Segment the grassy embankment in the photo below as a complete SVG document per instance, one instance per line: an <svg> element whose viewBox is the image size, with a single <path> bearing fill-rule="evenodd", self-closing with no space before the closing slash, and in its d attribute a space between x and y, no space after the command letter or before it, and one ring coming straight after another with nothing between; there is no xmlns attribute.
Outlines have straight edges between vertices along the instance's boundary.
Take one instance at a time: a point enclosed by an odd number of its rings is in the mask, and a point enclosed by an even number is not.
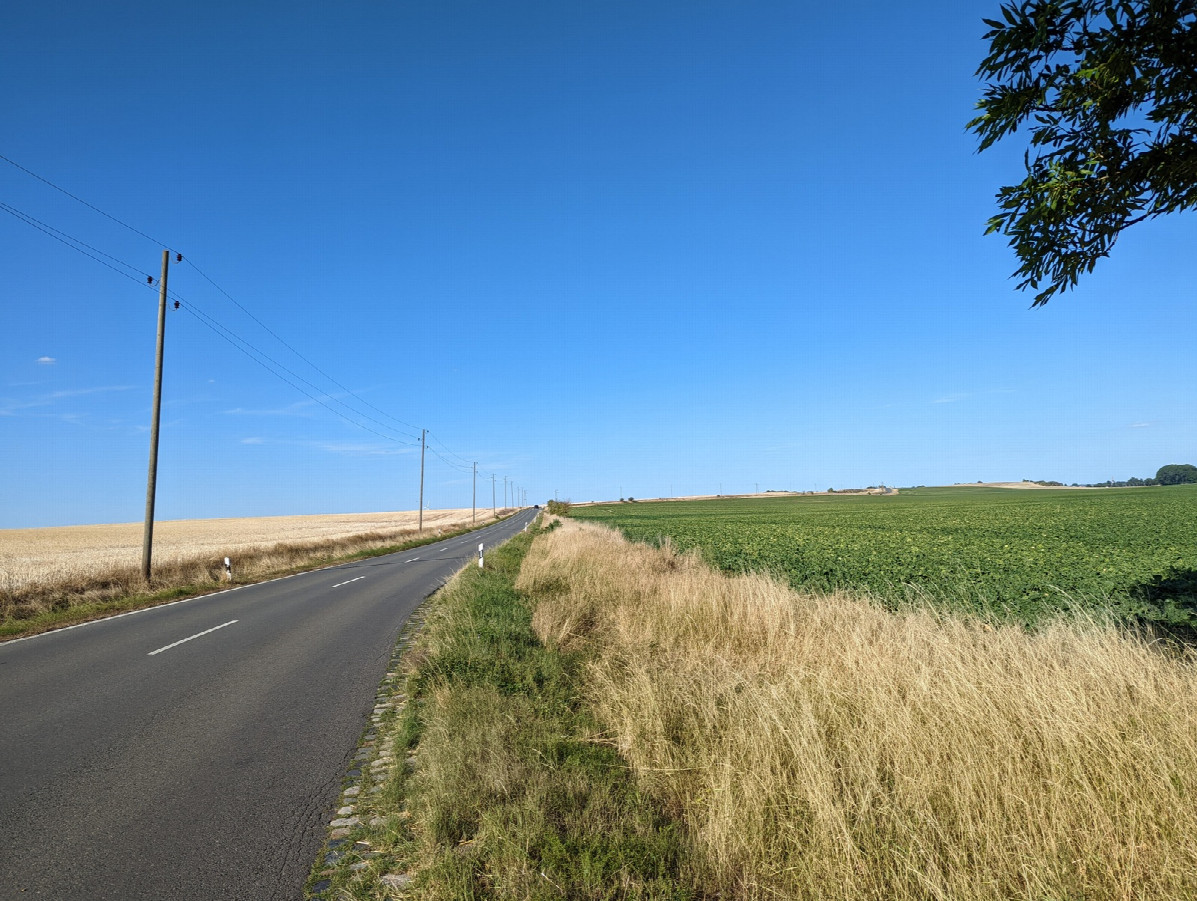
<svg viewBox="0 0 1197 901"><path fill-rule="evenodd" d="M337 847L349 849L330 871L318 862L308 888L323 883L320 898L389 898L382 876L398 873L416 877L403 897L479 899L681 899L695 896L680 833L636 787L626 765L603 735L579 695L584 659L578 652L547 649L532 632L532 608L512 584L533 535L521 535L486 556L487 569L466 568L428 604L424 628L403 660L402 707L383 719L374 742L407 763L373 785L369 777L352 799L361 822Z"/></svg>
<svg viewBox="0 0 1197 901"><path fill-rule="evenodd" d="M534 602L534 628L549 647L587 658L584 693L600 726L632 766L640 788L681 824L697 880L721 897L824 899L1171 899L1197 896L1197 658L1191 650L1161 649L1125 630L1080 618L1042 622L1032 631L1019 624L997 625L928 607L889 610L858 595L799 591L766 576L723 574L669 548L634 544L599 526L569 521L536 540L516 585ZM527 777L522 774L486 783L512 787ZM491 694L478 698L479 715L489 715ZM445 764L458 754L446 732ZM513 728L501 719L489 729L501 735Z"/></svg>
<svg viewBox="0 0 1197 901"><path fill-rule="evenodd" d="M0 639L21 637L123 612L156 605L307 570L402 551L471 531L474 526L451 528L429 528L422 536L412 529L365 532L318 539L277 542L263 540L261 544L238 549L232 582L226 581L222 554L175 555L154 563L152 579L147 585L136 565L116 565L74 568L60 574L18 579L6 573L0 581ZM479 528L496 520L488 515Z"/></svg>

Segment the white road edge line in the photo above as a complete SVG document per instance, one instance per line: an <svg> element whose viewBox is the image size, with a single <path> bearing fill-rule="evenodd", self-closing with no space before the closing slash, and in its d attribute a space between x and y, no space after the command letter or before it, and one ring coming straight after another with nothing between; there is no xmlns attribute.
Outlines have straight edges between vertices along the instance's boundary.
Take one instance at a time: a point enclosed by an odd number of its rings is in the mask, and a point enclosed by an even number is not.
<svg viewBox="0 0 1197 901"><path fill-rule="evenodd" d="M136 609L43 632L32 635L0 641L0 647L25 641L30 641L68 631L84 628L112 620L164 610L175 606L217 597L221 595L314 573L323 570L311 570L286 575L253 583L249 583L231 588L160 604Z"/></svg>
<svg viewBox="0 0 1197 901"><path fill-rule="evenodd" d="M207 630L195 634L153 651L149 652L146 656L153 656L202 636L206 635L238 622L238 620L233 620Z"/></svg>

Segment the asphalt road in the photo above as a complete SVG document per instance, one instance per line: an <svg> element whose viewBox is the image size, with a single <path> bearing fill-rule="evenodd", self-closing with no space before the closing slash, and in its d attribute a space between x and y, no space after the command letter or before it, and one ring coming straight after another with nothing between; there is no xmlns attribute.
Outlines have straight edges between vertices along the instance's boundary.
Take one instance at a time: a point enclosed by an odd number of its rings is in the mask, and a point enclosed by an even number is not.
<svg viewBox="0 0 1197 901"><path fill-rule="evenodd" d="M475 533L409 551L302 574L0 645L0 898L107 899L197 899L296 900L317 853L401 627L420 602L476 554L479 541L493 547L523 528L536 512L529 510Z"/></svg>

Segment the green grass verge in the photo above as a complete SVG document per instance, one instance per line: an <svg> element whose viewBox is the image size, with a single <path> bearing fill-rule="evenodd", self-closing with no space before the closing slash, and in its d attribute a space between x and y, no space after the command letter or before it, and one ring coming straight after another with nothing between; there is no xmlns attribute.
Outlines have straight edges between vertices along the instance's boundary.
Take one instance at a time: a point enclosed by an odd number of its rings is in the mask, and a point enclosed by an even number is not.
<svg viewBox="0 0 1197 901"><path fill-rule="evenodd" d="M315 870L326 882L321 898L388 898L383 873L407 873L415 878L402 897L449 899L687 899L699 896L680 829L639 792L625 762L601 736L580 695L584 659L545 648L533 634L529 604L512 586L534 533L519 536L486 556L487 570L466 569L430 603L423 632L407 656L403 711L379 728L379 740L393 747L396 759L409 755L412 764L395 768L372 809L359 814L380 824L347 838L363 840L377 856L354 873L350 859L330 875L323 858Z"/></svg>
<svg viewBox="0 0 1197 901"><path fill-rule="evenodd" d="M165 604L295 574L404 551L449 539L495 524L499 519L476 526L421 537L382 547L369 548L338 555L332 555L317 551L295 563L257 574L252 579L236 580L232 585L220 579L196 584L173 585L89 603L69 604L40 612L30 616L0 620L0 641L30 636L118 614Z"/></svg>

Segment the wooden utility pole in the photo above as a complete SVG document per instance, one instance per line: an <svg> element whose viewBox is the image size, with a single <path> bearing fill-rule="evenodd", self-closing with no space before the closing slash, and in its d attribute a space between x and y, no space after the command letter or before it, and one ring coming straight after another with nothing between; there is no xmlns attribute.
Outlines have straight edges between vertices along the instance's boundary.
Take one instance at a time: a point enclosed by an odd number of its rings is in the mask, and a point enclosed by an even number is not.
<svg viewBox="0 0 1197 901"><path fill-rule="evenodd" d="M477 470L477 462L474 462L473 467L473 484L472 507L472 523L476 523L476 492Z"/></svg>
<svg viewBox="0 0 1197 901"><path fill-rule="evenodd" d="M420 478L419 501L419 513L418 534L422 534L423 503L424 483L424 465L425 455L426 429L422 429L421 442L421 463Z"/></svg>
<svg viewBox="0 0 1197 901"><path fill-rule="evenodd" d="M160 282L156 355L147 486L142 555L142 576L147 582L150 578L151 570L153 526L154 519L161 396L167 292L167 281L169 261L169 250L163 250Z"/></svg>

